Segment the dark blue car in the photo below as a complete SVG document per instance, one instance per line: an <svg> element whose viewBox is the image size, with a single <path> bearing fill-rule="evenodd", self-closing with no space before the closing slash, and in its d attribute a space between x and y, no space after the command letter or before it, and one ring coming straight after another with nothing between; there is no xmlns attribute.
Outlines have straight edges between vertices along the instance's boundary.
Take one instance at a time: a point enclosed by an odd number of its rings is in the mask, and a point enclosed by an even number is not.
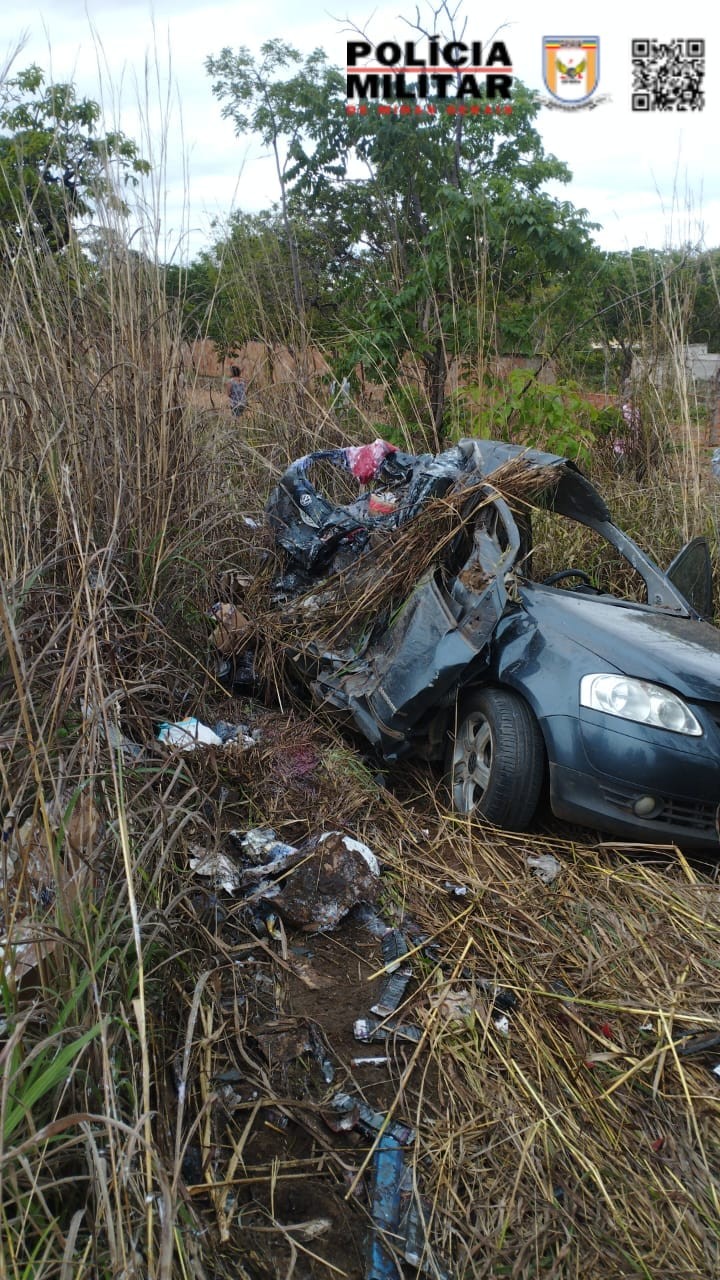
<svg viewBox="0 0 720 1280"><path fill-rule="evenodd" d="M569 460L493 441L465 440L438 458L421 458L389 457L390 469L403 480L406 511L470 478L489 477L483 501L447 553L413 588L392 621L350 660L325 653L310 682L316 698L351 715L355 725L385 758L445 758L454 808L520 831L531 823L545 790L554 814L634 841L676 843L685 848L717 847L720 840L720 631L710 624L712 593L709 553L704 538L688 544L665 573L613 522L604 500ZM299 525L306 546L335 547L353 521L362 526L361 506L315 510L309 481L297 497L298 525L292 525L293 477L289 472L268 505L270 519L291 561ZM520 457L527 467L552 469L553 482L530 504L508 503L492 485L500 466Z"/></svg>

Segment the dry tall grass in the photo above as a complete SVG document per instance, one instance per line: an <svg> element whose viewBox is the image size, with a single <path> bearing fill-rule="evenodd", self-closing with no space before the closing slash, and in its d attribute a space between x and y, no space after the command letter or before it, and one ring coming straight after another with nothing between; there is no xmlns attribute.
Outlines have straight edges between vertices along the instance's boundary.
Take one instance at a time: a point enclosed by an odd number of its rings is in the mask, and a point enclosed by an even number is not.
<svg viewBox="0 0 720 1280"><path fill-rule="evenodd" d="M132 1274L138 1265L166 1271L173 1248L175 1205L150 1118L158 1105L148 992L154 953L169 930L158 911L164 865L172 853L151 761L143 776L125 778L121 756L106 748L119 719L143 740L152 737L152 715L174 714L203 679L202 667L187 657L201 645L196 586L208 575L217 546L223 471L201 449L201 424L187 411L181 377L179 328L167 309L161 273L138 255L116 247L92 263L77 249L58 259L36 252L29 243L24 253L0 245L3 302L0 337L0 413L2 428L0 757L3 822L2 915L4 946L0 1193L3 1274Z"/></svg>

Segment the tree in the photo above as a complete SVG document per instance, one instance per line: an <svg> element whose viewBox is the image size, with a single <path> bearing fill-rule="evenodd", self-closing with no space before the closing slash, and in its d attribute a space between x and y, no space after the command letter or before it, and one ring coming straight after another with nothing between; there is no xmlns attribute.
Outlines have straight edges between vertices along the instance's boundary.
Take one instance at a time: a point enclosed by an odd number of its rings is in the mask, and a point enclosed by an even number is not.
<svg viewBox="0 0 720 1280"><path fill-rule="evenodd" d="M299 54L277 40L264 45L257 63L245 49L207 62L217 79L213 87L240 131L256 131L275 154L281 197L281 214L291 257L298 313L304 318L306 309L297 242L299 226L313 236L322 229L336 249L335 295L344 301L348 356L396 375L402 354L409 351L422 362L435 436L440 441L449 361L454 357L485 351L545 350L576 287L591 246L588 216L542 190L548 180L569 181L569 168L545 152L535 122L540 107L531 93L515 82L511 114L493 112L481 98L473 104L481 119L450 115L440 99L426 101L435 112L401 117L391 112L346 115L345 78L317 50L302 66ZM291 80L273 81L267 75L290 63L298 68Z"/></svg>
<svg viewBox="0 0 720 1280"><path fill-rule="evenodd" d="M181 300L184 316L183 329L189 340L208 336L222 355L230 354L246 341L258 339L292 344L297 336L294 284L288 244L282 217L276 209L258 214L233 213L210 248L202 251L188 267L166 267L168 295ZM293 242L305 310L305 336L322 345L332 344L337 335L338 321L350 276L351 257L344 243L332 240L332 230L318 220L310 224L295 218L293 222Z"/></svg>
<svg viewBox="0 0 720 1280"><path fill-rule="evenodd" d="M140 157L136 143L119 131L99 132L101 109L95 101L78 97L73 83L47 84L42 69L35 64L0 86L0 222L9 252L20 237L30 235L40 247L56 253L68 244L74 225L90 214L98 198L110 199L121 213L127 209L117 193L117 179L136 183L139 175L148 173L151 167Z"/></svg>
<svg viewBox="0 0 720 1280"><path fill-rule="evenodd" d="M568 167L545 152L535 122L539 108L532 94L516 83L511 113L474 120L447 114L436 100L436 116L355 115L345 122L342 156L345 177L362 165L364 180L342 183L318 171L318 162L297 171L290 200L308 216L343 222L365 265L366 281L362 328L357 329L358 355L387 374L407 350L422 361L433 426L438 441L441 434L449 360L482 352L544 354L557 337L591 251L590 226L585 213L543 191L546 181L569 181Z"/></svg>
<svg viewBox="0 0 720 1280"><path fill-rule="evenodd" d="M305 301L296 234L289 204L289 193L299 166L310 163L301 143L309 120L313 122L316 140L320 137L319 120L329 98L336 96L342 86L341 74L329 66L322 50L317 49L304 60L298 50L277 38L261 45L259 61L243 46L236 53L225 47L218 56L206 58L206 67L213 80L212 91L224 103L222 115L234 121L237 133L254 132L272 152L279 186L281 216L289 255L297 314L302 324L305 317ZM325 171L341 173L342 162L329 151L320 149L314 161ZM276 77L278 72L289 67L298 67L296 73L283 80Z"/></svg>

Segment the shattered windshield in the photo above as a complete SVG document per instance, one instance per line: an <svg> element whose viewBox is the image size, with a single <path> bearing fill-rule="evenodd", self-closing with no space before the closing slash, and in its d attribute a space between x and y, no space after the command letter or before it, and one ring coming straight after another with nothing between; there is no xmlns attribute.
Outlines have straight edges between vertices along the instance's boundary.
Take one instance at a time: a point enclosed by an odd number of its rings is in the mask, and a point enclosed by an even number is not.
<svg viewBox="0 0 720 1280"><path fill-rule="evenodd" d="M520 576L541 584L569 569L576 569L587 575L594 591L615 599L637 603L648 604L648 584L643 576L619 549L615 547L597 530L576 521L567 519L550 510L535 510L527 521L527 527L532 527L532 548L517 565ZM580 577L569 575L549 584L561 589L576 590L589 590Z"/></svg>

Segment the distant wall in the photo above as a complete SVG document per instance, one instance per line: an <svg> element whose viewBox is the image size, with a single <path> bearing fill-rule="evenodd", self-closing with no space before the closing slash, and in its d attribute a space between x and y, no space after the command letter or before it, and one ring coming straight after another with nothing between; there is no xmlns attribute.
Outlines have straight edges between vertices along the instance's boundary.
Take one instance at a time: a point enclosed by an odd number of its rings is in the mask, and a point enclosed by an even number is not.
<svg viewBox="0 0 720 1280"><path fill-rule="evenodd" d="M311 380L318 377L332 376L329 364L317 349L309 348L302 363L290 348L280 345L270 345L256 341L247 342L232 355L220 360L211 341L206 339L185 345L183 353L186 370L200 377L219 378L229 378L231 366L239 366L241 377L251 386L256 389L293 382L303 378Z"/></svg>
<svg viewBox="0 0 720 1280"><path fill-rule="evenodd" d="M278 344L271 345L258 341L251 341L238 348L236 353L219 360L213 342L205 338L185 345L183 351L186 368L199 376L216 378L229 377L231 365L239 365L242 377L259 385L271 385L297 378L301 372L298 357L289 347ZM485 368L494 376L503 376L515 369L540 370L538 380L545 385L556 381L555 362L549 361L543 366L541 358L509 355L489 359ZM449 363L446 389L448 393L477 380L479 375L476 367L470 361L454 359ZM422 388L424 384L424 371L421 361L407 353L400 359L400 371L402 380ZM306 357L306 368L311 376L333 376L332 368L318 349L309 347ZM366 379L362 366L358 365L354 371L357 379L371 394L373 389L384 391L381 383L373 383Z"/></svg>

